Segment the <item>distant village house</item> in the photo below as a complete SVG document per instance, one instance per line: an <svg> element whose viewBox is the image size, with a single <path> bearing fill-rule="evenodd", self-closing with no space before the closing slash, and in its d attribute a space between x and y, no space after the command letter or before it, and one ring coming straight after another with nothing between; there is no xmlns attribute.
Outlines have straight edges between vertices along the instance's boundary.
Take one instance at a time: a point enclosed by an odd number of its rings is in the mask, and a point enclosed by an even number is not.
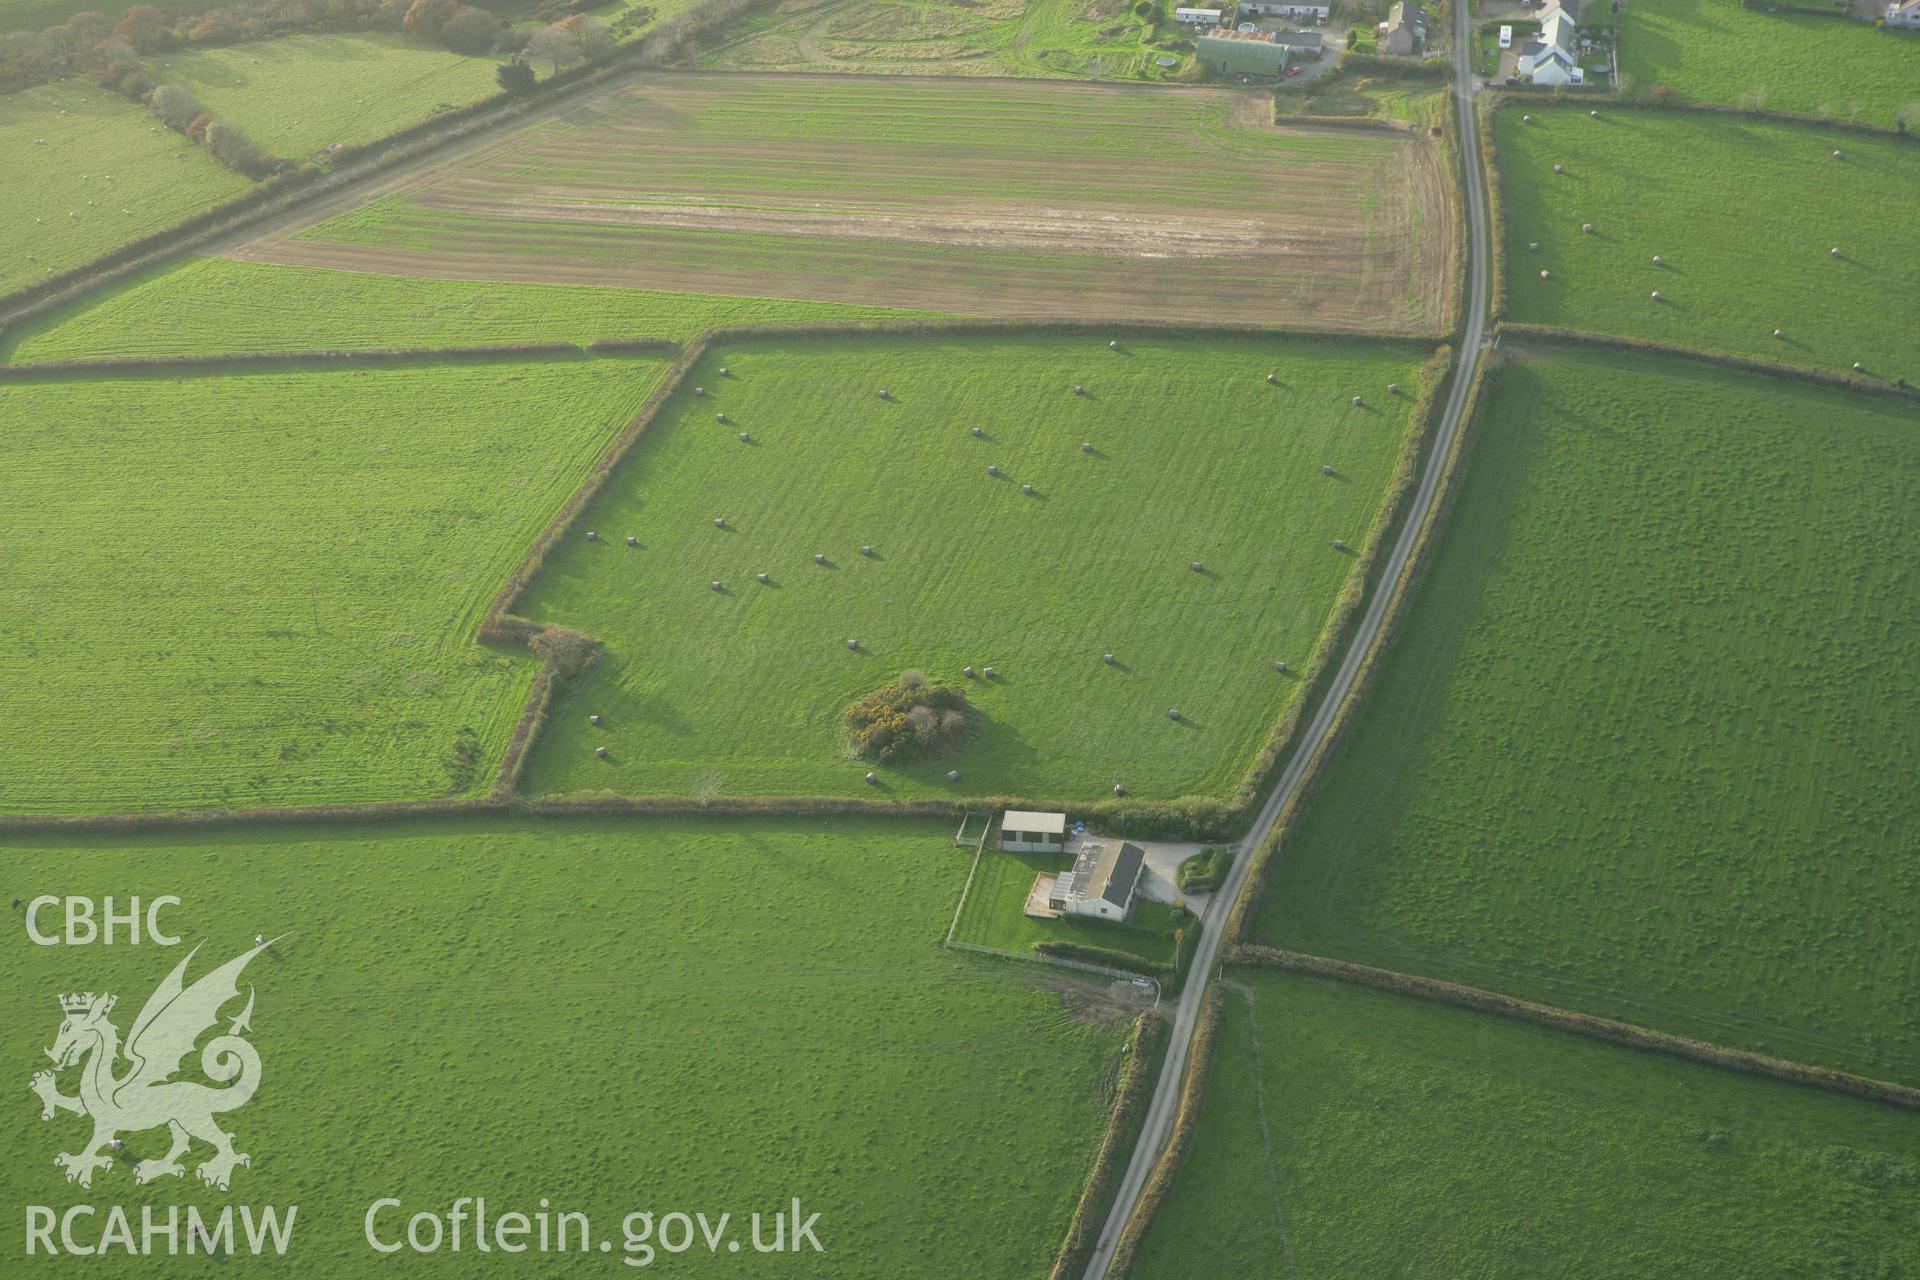
<svg viewBox="0 0 1920 1280"><path fill-rule="evenodd" d="M1387 20L1378 27L1377 47L1380 53L1397 56L1420 56L1424 51L1427 38L1427 14L1421 6L1408 0L1396 0L1389 12Z"/></svg>

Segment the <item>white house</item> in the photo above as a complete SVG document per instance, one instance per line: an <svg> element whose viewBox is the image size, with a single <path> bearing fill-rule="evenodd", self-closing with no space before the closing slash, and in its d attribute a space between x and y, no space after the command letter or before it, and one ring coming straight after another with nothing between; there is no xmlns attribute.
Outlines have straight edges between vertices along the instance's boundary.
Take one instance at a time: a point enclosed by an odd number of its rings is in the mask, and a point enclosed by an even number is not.
<svg viewBox="0 0 1920 1280"><path fill-rule="evenodd" d="M1066 836L1066 814L1010 810L1003 814L999 846L1002 850L1016 852L1064 852Z"/></svg>
<svg viewBox="0 0 1920 1280"><path fill-rule="evenodd" d="M1299 0L1242 0L1238 7L1239 16L1275 16L1323 22L1327 20L1332 8L1331 2L1325 3L1303 2Z"/></svg>
<svg viewBox="0 0 1920 1280"><path fill-rule="evenodd" d="M1560 86L1584 84L1584 72L1578 61L1578 42L1577 25L1565 9L1556 4L1542 16L1540 37L1524 44L1516 67L1517 75L1537 85Z"/></svg>
<svg viewBox="0 0 1920 1280"><path fill-rule="evenodd" d="M1181 7L1175 10L1176 21L1181 24L1206 28L1220 25L1225 11L1221 9L1193 8Z"/></svg>
<svg viewBox="0 0 1920 1280"><path fill-rule="evenodd" d="M1920 0L1895 0L1887 6L1884 22L1889 27L1911 29L1920 29Z"/></svg>
<svg viewBox="0 0 1920 1280"><path fill-rule="evenodd" d="M1049 894L1049 907L1063 914L1086 916L1124 922L1130 913L1145 868L1144 851L1138 846L1126 841L1086 841L1081 845L1072 870L1059 873Z"/></svg>

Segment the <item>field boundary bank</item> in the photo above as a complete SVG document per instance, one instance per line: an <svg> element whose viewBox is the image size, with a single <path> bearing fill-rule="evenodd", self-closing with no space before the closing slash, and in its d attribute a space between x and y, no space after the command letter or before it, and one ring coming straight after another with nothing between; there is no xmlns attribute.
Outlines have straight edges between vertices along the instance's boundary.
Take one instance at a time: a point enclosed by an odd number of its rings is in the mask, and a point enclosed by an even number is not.
<svg viewBox="0 0 1920 1280"><path fill-rule="evenodd" d="M1270 875L1299 821L1319 791L1339 750L1363 711L1390 646L1412 611L1413 602L1435 557L1439 531L1456 498L1465 461L1477 431L1487 381L1498 356L1486 351L1479 359L1462 408L1462 424L1447 455L1433 462L1442 468L1437 495L1418 534L1414 550L1392 596L1387 600L1381 625L1350 690L1313 757L1308 761L1299 785L1278 815L1269 838L1249 854L1251 861L1246 885L1223 925L1223 944L1230 949L1244 944L1250 924L1266 894Z"/></svg>
<svg viewBox="0 0 1920 1280"><path fill-rule="evenodd" d="M1067 1280L1085 1270L1088 1257L1118 1189L1118 1185L1144 1125L1145 1116L1164 1058L1170 1028L1166 1019L1152 1009L1139 1014L1128 1042L1128 1061L1116 1092L1106 1132L1049 1275L1049 1280Z"/></svg>
<svg viewBox="0 0 1920 1280"><path fill-rule="evenodd" d="M941 944L948 949L1045 966L1060 966L1117 980L1132 982L1143 977L1153 980L1150 975L1113 968L1065 957L1048 955L1038 952L1023 952L976 943L948 939Z"/></svg>
<svg viewBox="0 0 1920 1280"><path fill-rule="evenodd" d="M418 364L563 359L670 353L679 349L678 343L662 338L600 339L588 343L544 342L408 348L318 349L280 352L258 351L163 357L125 357L0 364L0 383L23 383L181 373L224 372L271 368L325 368L335 366L405 366Z"/></svg>
<svg viewBox="0 0 1920 1280"><path fill-rule="evenodd" d="M765 0L717 0L683 23L672 18L615 51L604 62L586 63L549 76L529 94L494 93L334 153L335 168L325 172L309 162L264 180L249 189L39 282L0 295L0 344L13 325L76 302L126 278L259 221L288 213L308 202L358 185L396 167L465 141L486 130L539 112L556 111L620 78L651 70L663 71L711 30L733 22Z"/></svg>
<svg viewBox="0 0 1920 1280"><path fill-rule="evenodd" d="M805 323L710 328L683 344L659 382L552 520L537 534L488 607L473 637L476 644L533 650L542 637L570 636L591 650L598 641L564 625L541 623L510 612L551 550L590 504L709 348L716 342L940 337L1261 338L1320 345L1362 345L1427 353L1408 436L1362 553L1303 671L1301 694L1276 722L1229 799L1203 795L1145 802L1127 797L1076 803L1048 797L960 795L909 801L817 796L715 798L704 802L681 796L623 796L601 793L519 796L516 789L551 704L568 677L552 660L542 660L487 791L478 796L341 805L288 805L63 815L0 813L0 834L83 830L125 831L329 820L395 820L446 814L501 812L551 816L727 813L731 814L952 816L972 807L1062 809L1125 836L1229 839L1242 832L1286 767L1358 621L1417 484L1454 372L1452 348L1434 338L1228 324L1056 321L989 321L958 319L891 324ZM39 372L46 365L0 366L0 382L8 368ZM224 356L179 358L225 362Z"/></svg>
<svg viewBox="0 0 1920 1280"><path fill-rule="evenodd" d="M1565 96L1555 89L1544 93L1519 92L1511 88L1488 86L1483 92L1489 112L1512 106L1585 108L1600 111L1624 111L1720 117L1759 123L1803 126L1835 132L1873 136L1920 145L1920 134L1877 123L1766 109L1743 108L1736 105L1686 100L1664 100L1649 95L1651 91L1637 91L1627 96L1600 98Z"/></svg>
<svg viewBox="0 0 1920 1280"><path fill-rule="evenodd" d="M1126 1280L1144 1236L1176 1182L1185 1157L1192 1145L1198 1115L1207 1095L1212 1066L1228 996L1223 983L1215 982L1208 989L1195 1027L1193 1044L1183 1077L1174 1128L1117 1243L1108 1268L1108 1280Z"/></svg>
<svg viewBox="0 0 1920 1280"><path fill-rule="evenodd" d="M1654 341L1560 327L1509 323L1500 325L1499 337L1513 339L1518 350L1534 344L1611 351L1727 369L1745 374L1804 383L1825 389L1863 395L1904 404L1920 403L1920 387L1898 380L1890 382L1807 366L1783 364L1758 358L1660 343Z"/></svg>
<svg viewBox="0 0 1920 1280"><path fill-rule="evenodd" d="M1421 371L1413 424L1363 551L1308 660L1299 695L1275 723L1228 800L1194 796L1154 802L1117 799L1075 804L1044 797L993 797L995 806L1061 809L1110 825L1121 835L1175 834L1224 839L1247 824L1285 767L1317 701L1331 679L1382 563L1381 547L1392 540L1415 489L1451 376L1451 348L1414 337L1351 334L1335 330L1281 329L1226 325L954 320L884 325L813 324L738 326L710 329L688 342L661 381L555 517L536 536L487 609L475 638L479 643L529 647L541 634L563 629L512 612L554 548L568 533L676 394L692 368L716 343L847 338L1080 336L1105 339L1255 337L1330 345L1358 343L1430 353ZM495 779L493 795L507 795L517 783L561 678L537 679L510 739L509 755Z"/></svg>
<svg viewBox="0 0 1920 1280"><path fill-rule="evenodd" d="M1616 1046L1906 1110L1920 1111L1920 1088L1734 1048L1452 982L1256 944L1236 947L1233 963L1327 979L1535 1025Z"/></svg>

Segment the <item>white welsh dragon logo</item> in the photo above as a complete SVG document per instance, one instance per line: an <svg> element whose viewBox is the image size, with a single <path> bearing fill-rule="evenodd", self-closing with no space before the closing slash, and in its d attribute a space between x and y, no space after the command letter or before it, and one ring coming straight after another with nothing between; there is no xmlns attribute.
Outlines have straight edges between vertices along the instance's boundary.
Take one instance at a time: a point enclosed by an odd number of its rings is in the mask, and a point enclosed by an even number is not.
<svg viewBox="0 0 1920 1280"><path fill-rule="evenodd" d="M195 1138L213 1146L214 1154L196 1169L202 1182L225 1191L235 1167L251 1164L250 1157L234 1149L232 1137L215 1123L214 1115L234 1111L254 1096L260 1083L260 1054L240 1033L251 1031L252 987L244 1010L200 1051L201 1069L223 1088L174 1078L204 1032L218 1023L221 1008L239 995L238 979L248 963L274 943L263 942L188 986L184 974L198 947L179 963L146 1002L133 1024L123 1051L131 1069L116 1076L121 1044L117 1027L108 1019L117 1001L112 994L65 995L59 999L65 1017L53 1047L46 1051L55 1069L34 1074L29 1085L41 1100L43 1121L64 1110L89 1117L93 1123L92 1139L79 1151L54 1157L69 1181L87 1188L96 1169L113 1165L117 1135L168 1126L172 1147L163 1158L140 1160L133 1169L136 1183L185 1174L180 1160ZM55 1074L83 1062L76 1097L59 1094Z"/></svg>

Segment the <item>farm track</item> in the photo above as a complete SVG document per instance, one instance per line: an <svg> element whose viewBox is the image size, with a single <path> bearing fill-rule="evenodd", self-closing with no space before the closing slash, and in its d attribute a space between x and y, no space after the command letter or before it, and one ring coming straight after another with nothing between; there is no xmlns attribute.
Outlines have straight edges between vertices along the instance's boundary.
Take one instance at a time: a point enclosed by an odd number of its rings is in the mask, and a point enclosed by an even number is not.
<svg viewBox="0 0 1920 1280"><path fill-rule="evenodd" d="M1445 460L1462 428L1469 394L1487 341L1492 237L1473 101L1471 20L1454 13L1454 101L1469 234L1467 312L1448 401L1411 507L1356 633L1293 756L1248 834L1242 839L1226 882L1210 901L1203 918L1205 929L1189 971L1192 975L1210 975L1220 957L1224 930L1237 900L1247 890L1255 853L1273 833L1283 811L1305 784L1387 620L1388 608L1411 561L1439 494ZM1191 980L1176 1003L1166 1059L1132 1158L1084 1274L1087 1280L1104 1280L1123 1234L1141 1202L1149 1180L1172 1138L1187 1067L1209 981Z"/></svg>
<svg viewBox="0 0 1920 1280"><path fill-rule="evenodd" d="M285 217L220 251L241 260L441 278L603 285L890 306L1017 318L1073 318L1094 313L1123 318L1311 325L1428 334L1444 327L1453 236L1439 149L1413 135L1312 128L1278 129L1239 92L1032 82L1014 102L985 103L952 81L890 79L875 87L804 76L688 75L641 77L565 114ZM1148 165L1169 139L1186 147L1181 163Z"/></svg>

